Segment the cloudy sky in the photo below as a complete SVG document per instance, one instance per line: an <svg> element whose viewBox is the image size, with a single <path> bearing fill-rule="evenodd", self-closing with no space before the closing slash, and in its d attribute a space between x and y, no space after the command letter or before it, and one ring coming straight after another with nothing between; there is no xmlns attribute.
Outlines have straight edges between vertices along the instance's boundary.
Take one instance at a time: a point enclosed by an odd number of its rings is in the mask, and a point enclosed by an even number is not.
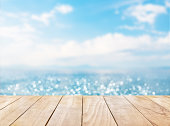
<svg viewBox="0 0 170 126"><path fill-rule="evenodd" d="M119 67L155 67L170 66L170 1L166 0L35 0L0 0L0 67L24 66L35 67L51 66L62 67L94 67L101 68L108 67L106 68Z"/></svg>

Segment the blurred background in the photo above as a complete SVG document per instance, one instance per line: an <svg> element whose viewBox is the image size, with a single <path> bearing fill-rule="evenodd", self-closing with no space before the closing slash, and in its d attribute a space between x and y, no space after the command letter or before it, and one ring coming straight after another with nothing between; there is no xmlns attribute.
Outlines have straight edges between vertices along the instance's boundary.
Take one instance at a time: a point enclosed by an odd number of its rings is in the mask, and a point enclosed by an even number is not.
<svg viewBox="0 0 170 126"><path fill-rule="evenodd" d="M109 0L105 1L101 0L38 0L31 0L27 1L19 0L0 0L0 95L48 95L71 94L75 95L79 94L88 95L119 95L124 94L131 95L143 94L158 95L163 94L170 95L170 0Z"/></svg>

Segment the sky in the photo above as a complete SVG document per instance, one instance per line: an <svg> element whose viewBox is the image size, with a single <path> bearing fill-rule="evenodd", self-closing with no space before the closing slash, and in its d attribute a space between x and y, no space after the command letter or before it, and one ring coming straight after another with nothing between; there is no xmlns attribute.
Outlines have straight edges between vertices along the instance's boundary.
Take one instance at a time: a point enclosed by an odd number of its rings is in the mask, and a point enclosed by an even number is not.
<svg viewBox="0 0 170 126"><path fill-rule="evenodd" d="M33 67L60 67L65 68L69 67L78 68L110 68L143 67L163 67L170 66L170 0L35 0L0 0L0 67L14 67L18 66Z"/></svg>

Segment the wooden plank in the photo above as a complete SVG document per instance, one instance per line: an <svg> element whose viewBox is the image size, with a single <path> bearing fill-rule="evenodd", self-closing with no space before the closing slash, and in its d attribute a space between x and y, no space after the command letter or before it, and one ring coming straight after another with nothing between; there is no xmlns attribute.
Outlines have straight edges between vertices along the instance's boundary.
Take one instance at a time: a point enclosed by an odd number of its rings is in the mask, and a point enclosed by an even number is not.
<svg viewBox="0 0 170 126"><path fill-rule="evenodd" d="M60 102L58 106L52 116L47 125L48 126L81 126L81 122L82 108L82 96L64 96Z"/></svg>
<svg viewBox="0 0 170 126"><path fill-rule="evenodd" d="M135 108L122 96L108 96L106 97L105 98L105 99L112 113L115 118L116 122L117 122L118 126L152 126L152 125L139 111Z"/></svg>
<svg viewBox="0 0 170 126"><path fill-rule="evenodd" d="M83 126L116 126L116 121L115 123L114 119L111 114L102 96L84 96L83 99Z"/></svg>
<svg viewBox="0 0 170 126"><path fill-rule="evenodd" d="M170 112L163 107L162 107L159 105L155 103L149 99L143 96L124 96L142 113L153 125L162 126L170 126Z"/></svg>
<svg viewBox="0 0 170 126"><path fill-rule="evenodd" d="M147 97L153 101L160 105L166 109L170 111L170 97L162 96L145 96Z"/></svg>
<svg viewBox="0 0 170 126"><path fill-rule="evenodd" d="M0 96L0 110L11 104L20 98L22 97L20 96Z"/></svg>
<svg viewBox="0 0 170 126"><path fill-rule="evenodd" d="M12 124L12 126L45 126L45 125L53 112L55 109L58 103L61 98L61 96L45 96L42 98L33 105L27 112Z"/></svg>
<svg viewBox="0 0 170 126"><path fill-rule="evenodd" d="M12 123L20 116L33 104L41 97L39 96L25 96L21 98L9 106L6 107L0 111L0 126L8 126Z"/></svg>

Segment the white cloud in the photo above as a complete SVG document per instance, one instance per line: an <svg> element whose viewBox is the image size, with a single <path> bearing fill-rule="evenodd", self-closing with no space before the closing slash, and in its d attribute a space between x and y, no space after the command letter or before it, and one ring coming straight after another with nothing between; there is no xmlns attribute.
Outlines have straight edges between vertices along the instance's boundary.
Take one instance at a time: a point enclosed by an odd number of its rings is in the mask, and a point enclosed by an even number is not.
<svg viewBox="0 0 170 126"><path fill-rule="evenodd" d="M48 12L50 13L44 13L40 15L34 15L33 13L32 18L32 19L38 21L42 22L47 25L49 24L49 19L53 17L54 15L54 13L52 12Z"/></svg>
<svg viewBox="0 0 170 126"><path fill-rule="evenodd" d="M147 0L126 0L124 1L117 1L117 3L112 5L112 8L116 8L117 9L122 7L136 4L140 4L144 2L145 1Z"/></svg>
<svg viewBox="0 0 170 126"><path fill-rule="evenodd" d="M26 12L19 12L17 13L4 11L0 11L0 15L1 15L0 19L1 25L3 25L7 23L8 22L10 22L10 25L20 23L18 24L24 23L28 23L30 20L30 14Z"/></svg>
<svg viewBox="0 0 170 126"><path fill-rule="evenodd" d="M165 6L168 7L170 7L170 0L166 0L165 2Z"/></svg>
<svg viewBox="0 0 170 126"><path fill-rule="evenodd" d="M136 30L140 30L146 33L151 33L157 35L164 35L167 33L165 32L158 31L152 28L147 27L147 29L145 25L139 24L141 25L128 26L130 25L125 25L118 27L121 29L126 29L132 31Z"/></svg>
<svg viewBox="0 0 170 126"><path fill-rule="evenodd" d="M25 23L24 25L23 23L23 31L26 32L32 32L32 33L36 31L36 29L29 24Z"/></svg>
<svg viewBox="0 0 170 126"><path fill-rule="evenodd" d="M36 20L42 22L47 25L49 24L49 20L54 17L56 16L54 15L58 12L62 14L66 14L72 12L73 11L73 7L69 5L61 5L57 6L49 12L42 13L41 15L36 15L34 14L31 16L33 20Z"/></svg>
<svg viewBox="0 0 170 126"><path fill-rule="evenodd" d="M170 50L170 45L169 41L170 33L167 35L154 38L154 37L147 35L143 35L135 37L136 36L129 36L118 33L109 33L102 36L99 36L93 39L87 40L83 42L79 42L71 40L65 42L57 40L57 43L51 41L53 40L48 40L48 43L43 41L40 36L39 38L30 31L34 30L27 25L23 27L28 27L26 31L23 30L26 29L18 26L12 27L0 27L0 40L1 38L0 47L1 52L0 55L0 66L23 65L33 66L56 65L74 66L79 65L84 65L84 64L96 66L105 65L107 66L108 64L113 65L117 64L118 65L122 63L129 62L136 62L136 61L149 59L146 55L146 57L135 56L127 50L143 51L148 50L153 50L157 51L162 50ZM155 60L161 57L155 56ZM168 57L165 54L164 57Z"/></svg>
<svg viewBox="0 0 170 126"><path fill-rule="evenodd" d="M23 22L11 23L11 25L5 25L8 23L4 23L9 19L7 18L1 21L3 26L0 26L0 66L24 65L33 66L58 65L64 66L88 65L97 66L118 65L130 62L135 62L131 64L135 64L136 62L154 59L155 61L161 59L162 56L164 59L169 60L169 55L157 56L146 56L142 57L133 55L129 50L135 50L139 51L152 50L156 51L163 50L170 50L170 45L169 40L170 34L163 36L163 35L155 37L147 35L134 36L130 36L119 33L110 33L94 38L81 42L76 41L74 40L66 41L56 38L54 41L54 38L44 40L44 36L42 39L42 35L36 33L41 30L36 30L36 27L30 18L44 23L48 25L53 17L58 13L65 14L69 13L74 10L71 6L67 5L56 6L56 7L50 11L39 15L33 15L26 13L19 14L9 13L3 14L7 17L14 18L18 19L23 18ZM124 28L131 30L140 29L144 28L141 26L124 26ZM25 22L25 18L28 19Z"/></svg>
<svg viewBox="0 0 170 126"><path fill-rule="evenodd" d="M61 6L57 6L56 9L57 11L63 14L65 14L69 13L73 11L73 7L69 5L59 5Z"/></svg>
<svg viewBox="0 0 170 126"><path fill-rule="evenodd" d="M16 13L3 11L0 11L1 17L8 17L15 18L28 17L29 15L29 13L23 12Z"/></svg>
<svg viewBox="0 0 170 126"><path fill-rule="evenodd" d="M156 48L162 49L162 48L166 49L164 48L170 49L170 31L167 36L163 37L161 37L157 40L157 44Z"/></svg>
<svg viewBox="0 0 170 126"><path fill-rule="evenodd" d="M146 23L153 24L155 21L156 17L160 14L166 13L166 9L165 7L160 5L147 4L145 5L138 5L130 7L126 10L126 15L134 17L140 22L142 23Z"/></svg>
<svg viewBox="0 0 170 126"><path fill-rule="evenodd" d="M120 29L135 30L144 30L146 28L142 25L138 26L133 26L123 25L125 26L121 26Z"/></svg>
<svg viewBox="0 0 170 126"><path fill-rule="evenodd" d="M0 27L0 37L2 38L0 43L3 42L4 39L12 39L14 43L18 41L23 41L32 39L34 32L36 31L35 28L34 29L31 25L27 24L25 24L18 26L19 25L13 26L4 26Z"/></svg>

